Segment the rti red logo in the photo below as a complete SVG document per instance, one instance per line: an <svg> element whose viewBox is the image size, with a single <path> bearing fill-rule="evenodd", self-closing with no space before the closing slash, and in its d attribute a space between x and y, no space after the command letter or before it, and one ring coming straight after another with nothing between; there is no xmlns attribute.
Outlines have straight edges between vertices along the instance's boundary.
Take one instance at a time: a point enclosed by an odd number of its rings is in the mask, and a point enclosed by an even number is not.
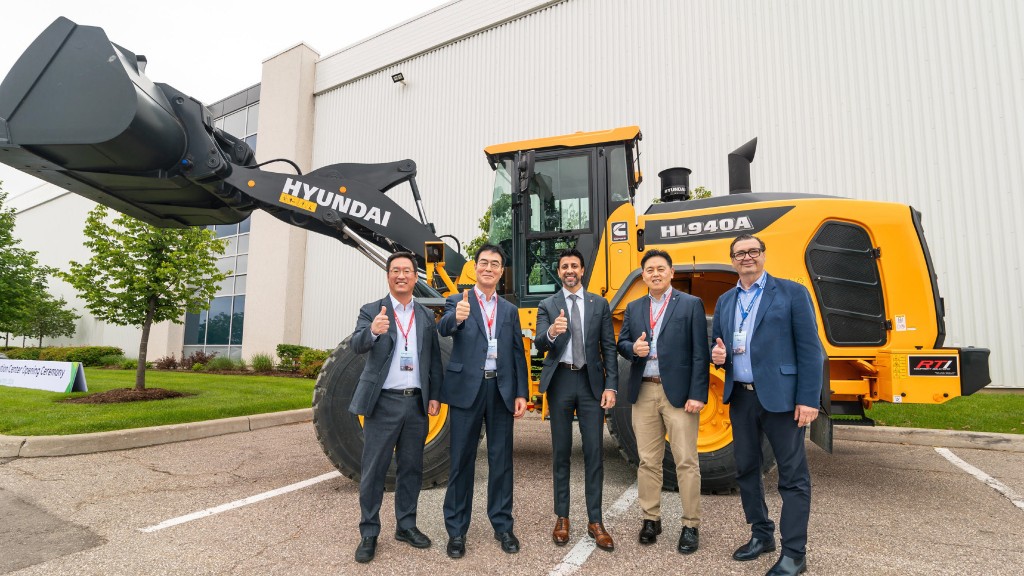
<svg viewBox="0 0 1024 576"><path fill-rule="evenodd" d="M949 356L909 356L908 361L910 376L958 376L958 358Z"/></svg>

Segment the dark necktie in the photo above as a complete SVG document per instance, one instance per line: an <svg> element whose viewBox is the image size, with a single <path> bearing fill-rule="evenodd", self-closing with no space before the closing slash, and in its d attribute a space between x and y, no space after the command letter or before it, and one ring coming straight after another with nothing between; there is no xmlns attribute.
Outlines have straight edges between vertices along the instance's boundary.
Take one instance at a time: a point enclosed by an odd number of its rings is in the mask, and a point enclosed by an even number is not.
<svg viewBox="0 0 1024 576"><path fill-rule="evenodd" d="M579 368L585 364L585 359L583 335L581 319L581 315L578 303L579 295L569 295L571 301L570 310L570 335L572 348L573 366Z"/></svg>

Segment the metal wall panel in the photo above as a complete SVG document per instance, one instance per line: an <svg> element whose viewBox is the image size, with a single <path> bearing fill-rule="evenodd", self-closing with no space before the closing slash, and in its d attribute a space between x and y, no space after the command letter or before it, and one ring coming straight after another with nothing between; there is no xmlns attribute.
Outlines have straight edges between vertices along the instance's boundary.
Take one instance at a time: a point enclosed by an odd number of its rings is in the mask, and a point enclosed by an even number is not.
<svg viewBox="0 0 1024 576"><path fill-rule="evenodd" d="M946 306L947 345L990 346L994 386L1024 386L1024 369L1012 358L1024 345L1024 296L1017 217L1022 211L1024 112L1024 10L1016 0L800 1L565 0L466 36L471 30L444 29L457 41L389 66L338 86L316 96L314 165L346 161L388 161L409 157L418 161L424 203L439 229L467 240L476 234L475 223L488 204L491 174L481 151L486 144L639 123L644 132L642 167L648 178L637 198L641 211L657 193L657 171L674 166L693 168L692 184L709 186L717 195L728 192L726 154L755 135L760 141L752 176L754 190L806 192L907 203L921 210ZM370 270L355 252L328 239L310 238L303 343L328 347L354 325L356 305L385 293L384 273ZM480 2L451 2L430 14L433 19L480 27ZM318 88L353 73L344 51L318 63ZM368 48L395 42L438 42L422 28L401 26L373 39ZM403 72L407 85L392 84L390 74Z"/></svg>

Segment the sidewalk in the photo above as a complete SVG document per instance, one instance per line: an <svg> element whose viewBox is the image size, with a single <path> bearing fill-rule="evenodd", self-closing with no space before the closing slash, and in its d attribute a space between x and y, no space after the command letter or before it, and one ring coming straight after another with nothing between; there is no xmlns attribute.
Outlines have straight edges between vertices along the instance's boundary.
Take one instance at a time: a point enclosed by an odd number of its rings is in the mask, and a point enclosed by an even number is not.
<svg viewBox="0 0 1024 576"><path fill-rule="evenodd" d="M129 449L249 431L275 426L312 421L312 408L199 422L96 433L58 436L0 436L0 458L63 456ZM836 426L833 438L839 440L1003 451L1024 453L1024 435L887 427Z"/></svg>

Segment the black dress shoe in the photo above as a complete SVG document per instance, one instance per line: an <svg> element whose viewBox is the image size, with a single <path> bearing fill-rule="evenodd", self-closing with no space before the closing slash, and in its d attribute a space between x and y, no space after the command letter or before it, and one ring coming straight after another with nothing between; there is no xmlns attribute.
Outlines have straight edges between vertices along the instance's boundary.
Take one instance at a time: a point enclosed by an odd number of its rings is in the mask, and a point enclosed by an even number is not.
<svg viewBox="0 0 1024 576"><path fill-rule="evenodd" d="M367 563L374 559L377 541L377 537L363 537L355 552L355 560L360 563Z"/></svg>
<svg viewBox="0 0 1024 576"><path fill-rule="evenodd" d="M773 538L768 540L763 540L753 536L747 543L737 549L733 555L733 559L739 561L748 561L756 559L763 553L776 551L776 547Z"/></svg>
<svg viewBox="0 0 1024 576"><path fill-rule="evenodd" d="M781 555L778 560L766 574L766 576L795 576L806 571L806 558L795 559L785 555Z"/></svg>
<svg viewBox="0 0 1024 576"><path fill-rule="evenodd" d="M457 559L462 558L465 554L465 536L454 536L449 538L446 550L448 556L453 559Z"/></svg>
<svg viewBox="0 0 1024 576"><path fill-rule="evenodd" d="M513 554L518 553L520 549L520 545L519 541L512 531L495 533L495 539L501 543L501 547L503 551L509 554Z"/></svg>
<svg viewBox="0 0 1024 576"><path fill-rule="evenodd" d="M699 530L695 527L683 527L678 543L677 551L683 554L690 554L697 551L699 547Z"/></svg>
<svg viewBox="0 0 1024 576"><path fill-rule="evenodd" d="M431 545L431 540L415 527L408 529L397 529L395 535L395 539L399 541L405 542L416 548L429 548Z"/></svg>
<svg viewBox="0 0 1024 576"><path fill-rule="evenodd" d="M662 533L661 520L643 520L642 527L639 534L639 543L646 545L654 544L657 540L657 536Z"/></svg>

